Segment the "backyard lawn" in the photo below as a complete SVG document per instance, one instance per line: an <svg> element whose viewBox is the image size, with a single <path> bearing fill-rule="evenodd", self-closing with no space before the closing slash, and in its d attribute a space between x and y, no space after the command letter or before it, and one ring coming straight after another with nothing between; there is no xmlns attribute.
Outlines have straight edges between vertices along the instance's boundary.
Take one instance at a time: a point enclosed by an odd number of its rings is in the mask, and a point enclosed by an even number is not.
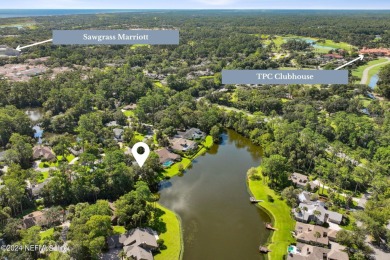
<svg viewBox="0 0 390 260"><path fill-rule="evenodd" d="M165 260L180 259L182 248L182 243L181 228L180 221L174 212L171 211L157 203L157 208L163 211L163 215L161 217L163 221L166 225L166 231L159 234L159 238L164 240L164 244L168 247L164 250L162 250L160 254L155 255L154 260Z"/></svg>
<svg viewBox="0 0 390 260"><path fill-rule="evenodd" d="M284 259L284 255L286 255L287 251L287 247L296 241L291 234L295 227L295 221L290 216L291 209L284 201L280 199L280 195L268 187L268 186L263 180L263 176L261 174L261 167L258 167L258 172L256 175L261 177L262 180L253 180L250 178L248 178L248 184L250 191L254 197L258 200L263 200L263 202L259 202L258 205L267 211L271 218L274 226L278 230L273 232L271 239L269 239L269 244L268 246L271 251L273 251L268 254L268 258L274 260ZM274 202L268 201L271 196Z"/></svg>

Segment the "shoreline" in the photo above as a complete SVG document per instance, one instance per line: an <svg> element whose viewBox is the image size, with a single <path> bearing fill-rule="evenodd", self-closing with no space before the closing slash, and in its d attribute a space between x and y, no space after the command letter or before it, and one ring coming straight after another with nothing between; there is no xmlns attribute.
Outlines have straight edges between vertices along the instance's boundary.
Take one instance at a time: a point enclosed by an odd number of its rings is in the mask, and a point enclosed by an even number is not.
<svg viewBox="0 0 390 260"><path fill-rule="evenodd" d="M274 190L270 189L263 181L263 176L261 172L261 166L257 167L258 172L254 175L261 177L261 180L252 180L247 174L246 183L249 194L257 199L261 199L264 201L255 204L268 215L277 231L271 231L272 233L267 240L267 246L272 251L265 255L266 259L278 260L283 258L287 253L287 246L295 242L295 241L290 232L294 230L295 222L290 216L291 209L287 205ZM270 203L268 196L272 197L274 201ZM285 219L286 213L289 217L289 219Z"/></svg>
<svg viewBox="0 0 390 260"><path fill-rule="evenodd" d="M165 235L166 236L172 236L170 235L178 236L180 237L179 241L179 245L180 249L179 248L178 258L174 259L182 260L184 251L183 234L183 232L181 220L180 216L175 212L174 211L169 209L163 205L157 202L157 207L162 210L166 212L164 215L174 215L176 220L173 224L172 221L170 224L178 225L178 232L174 231L173 230L174 235L170 231L169 233L169 228L174 228L172 225L169 227L167 222L163 221L167 226L167 230L165 233L159 234L160 239L161 238L165 240L164 241L165 246L166 245L168 240L169 241L174 243L178 240L174 239L164 239ZM154 256L154 259L159 260L172 260L171 255L166 255L166 250L170 250L167 246L167 249L163 250L162 250L160 254ZM164 218L164 216L161 217Z"/></svg>

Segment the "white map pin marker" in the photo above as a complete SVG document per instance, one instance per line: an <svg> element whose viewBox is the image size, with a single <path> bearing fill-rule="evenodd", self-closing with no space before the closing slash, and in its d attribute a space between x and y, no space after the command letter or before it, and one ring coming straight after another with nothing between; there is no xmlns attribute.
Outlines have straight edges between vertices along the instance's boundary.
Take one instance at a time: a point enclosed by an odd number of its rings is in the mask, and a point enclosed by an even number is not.
<svg viewBox="0 0 390 260"><path fill-rule="evenodd" d="M148 157L150 153L150 149L148 145L146 143L142 142L137 142L132 148L132 150L131 150L134 157L139 166L142 167ZM144 152L143 154L139 154L138 151L139 146L144 148Z"/></svg>

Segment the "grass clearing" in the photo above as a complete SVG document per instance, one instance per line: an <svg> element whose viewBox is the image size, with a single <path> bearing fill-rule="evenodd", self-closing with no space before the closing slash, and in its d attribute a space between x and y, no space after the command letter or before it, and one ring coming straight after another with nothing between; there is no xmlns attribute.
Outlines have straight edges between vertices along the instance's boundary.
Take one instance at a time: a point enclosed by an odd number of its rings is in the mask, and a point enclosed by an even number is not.
<svg viewBox="0 0 390 260"><path fill-rule="evenodd" d="M164 244L168 247L164 250L161 250L160 254L155 255L154 260L164 260L181 259L181 254L183 245L182 242L182 237L180 220L176 214L168 209L157 203L156 204L157 208L163 211L162 220L166 225L166 232L159 234L159 238L164 240Z"/></svg>
<svg viewBox="0 0 390 260"><path fill-rule="evenodd" d="M135 115L133 110L126 110L122 113L127 117L134 117Z"/></svg>
<svg viewBox="0 0 390 260"><path fill-rule="evenodd" d="M54 228L49 228L51 229L48 229L44 231L40 232L40 240L43 244L43 241L46 239L44 238L48 238L51 237L54 233Z"/></svg>
<svg viewBox="0 0 390 260"><path fill-rule="evenodd" d="M135 132L134 135L135 140L139 141L140 142L144 140L145 136L142 134L138 132Z"/></svg>
<svg viewBox="0 0 390 260"><path fill-rule="evenodd" d="M114 234L124 234L126 231L125 227L121 226L113 226L113 230Z"/></svg>
<svg viewBox="0 0 390 260"><path fill-rule="evenodd" d="M272 219L273 225L278 230L273 232L269 241L269 248L272 252L268 253L268 258L274 260L284 259L284 257L287 253L287 248L290 244L295 243L295 240L291 234L295 227L295 220L292 219L291 214L291 209L286 203L286 202L280 199L280 195L273 190L269 188L267 184L264 182L264 178L261 173L261 166L260 166L256 175L261 177L261 180L253 180L250 178L248 178L248 186L251 193L255 198L259 200L263 200L264 201L257 204L266 211ZM274 202L270 202L268 198L270 196L273 198Z"/></svg>

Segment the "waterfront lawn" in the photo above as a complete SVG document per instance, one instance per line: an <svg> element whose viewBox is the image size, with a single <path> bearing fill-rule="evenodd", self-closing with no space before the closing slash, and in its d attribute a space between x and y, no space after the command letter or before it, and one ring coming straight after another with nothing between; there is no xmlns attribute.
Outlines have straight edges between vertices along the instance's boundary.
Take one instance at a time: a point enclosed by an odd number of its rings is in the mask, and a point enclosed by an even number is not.
<svg viewBox="0 0 390 260"><path fill-rule="evenodd" d="M179 165L182 165L183 167L183 169L185 169L189 167L191 163L191 159L185 158L184 158L179 162L175 163L175 164L168 168L164 169L164 176L167 176L172 177L176 175L180 172L179 167Z"/></svg>
<svg viewBox="0 0 390 260"><path fill-rule="evenodd" d="M157 203L156 204L156 208L160 211L158 211L161 215L161 219L165 225L161 226L161 230L157 230L159 233L159 238L164 240L164 244L167 248L163 250L159 254L155 255L154 260L165 260L180 259L181 250L182 248L181 227L180 222L178 218L175 213L171 211Z"/></svg>
<svg viewBox="0 0 390 260"><path fill-rule="evenodd" d="M295 227L295 220L292 219L291 214L291 209L286 203L286 202L280 199L280 195L275 192L274 190L270 189L264 180L264 178L261 173L261 167L257 167L258 171L257 176L261 177L261 180L254 180L248 177L248 182L250 191L254 197L258 200L263 200L263 202L258 203L260 207L264 208L269 214L272 219L274 227L278 230L273 232L271 239L269 241L269 248L272 252L268 253L268 258L274 260L285 259L283 258L287 253L287 248L290 244L295 243L295 239L292 236L291 231L293 231ZM273 202L269 202L269 196L273 198Z"/></svg>

